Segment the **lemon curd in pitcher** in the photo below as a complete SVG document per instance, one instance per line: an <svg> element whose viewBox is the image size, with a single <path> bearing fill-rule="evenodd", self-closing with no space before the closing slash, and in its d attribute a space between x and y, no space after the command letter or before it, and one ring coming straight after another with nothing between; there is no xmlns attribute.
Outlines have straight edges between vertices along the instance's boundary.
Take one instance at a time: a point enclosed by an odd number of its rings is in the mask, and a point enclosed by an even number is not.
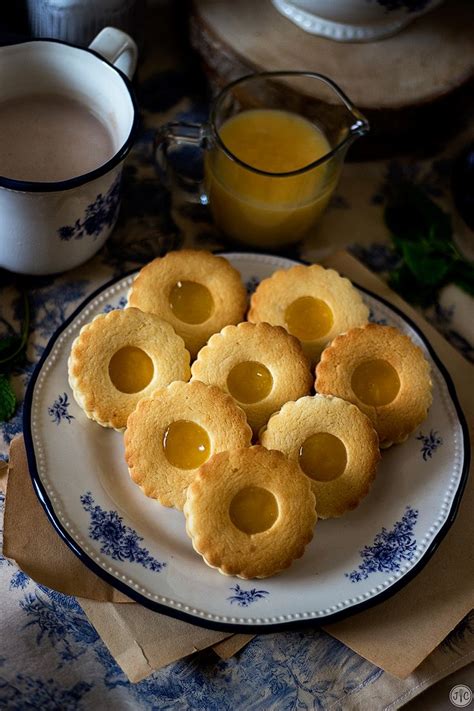
<svg viewBox="0 0 474 711"><path fill-rule="evenodd" d="M220 138L230 152L250 167L276 175L263 175L241 165L227 156L221 148L215 147L206 156L206 187L211 209L217 226L228 236L238 241L261 247L290 244L302 239L318 219L326 206L336 182L335 170L330 161L312 169L308 169L296 175L283 176L279 174L303 169L329 152L332 148L322 131L305 118L295 113L274 109L250 109L227 119L219 129Z"/></svg>

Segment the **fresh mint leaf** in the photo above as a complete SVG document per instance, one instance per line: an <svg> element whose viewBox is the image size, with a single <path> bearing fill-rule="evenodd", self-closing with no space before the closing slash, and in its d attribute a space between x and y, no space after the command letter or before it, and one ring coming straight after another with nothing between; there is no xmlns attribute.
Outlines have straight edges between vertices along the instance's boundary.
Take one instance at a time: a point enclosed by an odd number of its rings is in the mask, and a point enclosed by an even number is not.
<svg viewBox="0 0 474 711"><path fill-rule="evenodd" d="M410 301L427 306L436 300L439 289L451 281L472 295L474 291L474 266L460 255L452 238L451 217L435 203L418 187L408 183L402 183L392 187L391 195L385 211L385 221L390 232L397 253L402 259L401 265L392 270L390 276L390 285Z"/></svg>
<svg viewBox="0 0 474 711"><path fill-rule="evenodd" d="M450 264L449 260L445 259L442 254L438 254L432 250L422 242L411 242L407 241L402 243L402 254L407 266L415 278L419 281L421 285L432 286L436 286L444 280L450 269Z"/></svg>
<svg viewBox="0 0 474 711"><path fill-rule="evenodd" d="M434 302L437 290L432 287L420 284L416 278L407 266L404 264L391 272L388 280L391 287L404 298L411 303L423 306L427 306Z"/></svg>
<svg viewBox="0 0 474 711"><path fill-rule="evenodd" d="M0 422L10 419L14 414L16 407L16 398L9 381L4 375L0 375Z"/></svg>

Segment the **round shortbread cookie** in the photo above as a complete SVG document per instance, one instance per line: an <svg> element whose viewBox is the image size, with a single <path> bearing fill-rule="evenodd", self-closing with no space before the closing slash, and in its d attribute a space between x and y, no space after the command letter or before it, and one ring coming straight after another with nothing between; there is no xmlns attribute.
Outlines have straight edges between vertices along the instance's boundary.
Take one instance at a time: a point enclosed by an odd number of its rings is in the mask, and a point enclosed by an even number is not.
<svg viewBox="0 0 474 711"><path fill-rule="evenodd" d="M209 566L218 569L220 573L248 579L269 577L288 567L294 559L301 557L307 544L311 541L316 520L315 501L308 478L301 473L297 465L289 460L282 453L255 446L250 448L230 451L215 455L202 466L188 489L184 511L186 518L186 529L195 549Z"/></svg>
<svg viewBox="0 0 474 711"><path fill-rule="evenodd" d="M134 307L99 315L81 329L79 336L74 340L68 362L69 381L75 399L88 417L102 425L120 430L126 426L128 416L135 408L139 400L152 394L175 380L188 380L190 376L190 356L182 340L168 323L153 314L147 314Z"/></svg>
<svg viewBox="0 0 474 711"><path fill-rule="evenodd" d="M283 327L300 340L305 353L312 363L317 363L322 351L332 339L351 328L364 325L368 322L369 310L362 300L361 296L348 279L342 277L335 271L315 264L310 266L298 265L286 270L277 270L271 276L260 283L251 298L248 320L253 323L264 322Z"/></svg>
<svg viewBox="0 0 474 711"><path fill-rule="evenodd" d="M249 423L256 434L267 421L271 414L280 408L284 403L309 393L312 383L312 378L308 362L297 339L291 336L282 328L265 323L253 324L246 322L233 326L228 326L210 338L208 345L202 348L192 366L192 381L199 380L208 384L216 385L224 391L229 393L246 413Z"/></svg>
<svg viewBox="0 0 474 711"><path fill-rule="evenodd" d="M316 389L318 393L334 395L354 403L370 418L379 436L380 446L385 448L405 440L426 417L432 401L432 383L430 377L430 366L419 347L414 344L409 337L393 327L374 324L370 324L362 328L356 328L336 338L324 352L316 369Z"/></svg>
<svg viewBox="0 0 474 711"><path fill-rule="evenodd" d="M239 273L226 259L206 251L185 249L171 252L162 257L154 260L142 268L133 282L128 298L128 305L137 307L146 312L155 313L173 326L174 330L182 337L193 358L210 337L228 324L236 324L242 320L247 306L247 295Z"/></svg>
<svg viewBox="0 0 474 711"><path fill-rule="evenodd" d="M236 406L232 398L217 388L198 382L189 383L175 382L152 397L142 400L129 418L125 435L125 458L132 478L142 489L146 495L157 500L165 506L182 509L185 501L186 489L195 476L199 466L215 453L228 449L250 446L252 433L242 410Z"/></svg>
<svg viewBox="0 0 474 711"><path fill-rule="evenodd" d="M269 449L279 450L299 465L301 471L308 476L315 496L318 516L323 519L337 517L356 507L367 494L374 479L380 456L377 435L370 419L354 405L336 397L318 395L303 397L296 401L286 403L279 412L272 416L260 437L261 444Z"/></svg>

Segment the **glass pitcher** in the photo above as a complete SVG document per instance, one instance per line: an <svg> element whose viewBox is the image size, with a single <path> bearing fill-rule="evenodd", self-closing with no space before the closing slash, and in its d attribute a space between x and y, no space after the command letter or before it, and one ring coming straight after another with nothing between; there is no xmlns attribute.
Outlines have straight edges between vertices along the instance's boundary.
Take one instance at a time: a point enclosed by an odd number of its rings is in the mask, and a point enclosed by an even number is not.
<svg viewBox="0 0 474 711"><path fill-rule="evenodd" d="M169 152L187 146L197 146L204 150L204 180L200 187L199 198L202 204L208 204L216 225L230 241L262 249L278 249L302 240L311 232L327 205L337 183L347 150L354 140L368 132L369 123L336 84L325 76L313 72L277 71L249 75L234 81L223 89L212 104L209 121L203 125L177 122L165 124L158 133L156 157L159 165L167 173Z"/></svg>

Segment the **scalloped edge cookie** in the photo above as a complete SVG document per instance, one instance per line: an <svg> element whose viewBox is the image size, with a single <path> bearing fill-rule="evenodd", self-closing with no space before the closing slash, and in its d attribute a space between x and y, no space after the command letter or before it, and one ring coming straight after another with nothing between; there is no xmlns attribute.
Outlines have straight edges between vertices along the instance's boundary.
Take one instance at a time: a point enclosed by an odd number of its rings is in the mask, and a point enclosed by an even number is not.
<svg viewBox="0 0 474 711"><path fill-rule="evenodd" d="M163 438L168 425L177 420L191 420L205 429L209 437L211 446L211 455L226 449L250 446L252 433L244 414L231 397L216 387L206 385L200 382L175 382L157 393L152 398L142 399L128 420L125 436L125 458L132 480L141 487L146 496L156 499L164 506L182 509L185 501L187 487L194 478L198 469L181 469L172 465L166 457L163 448Z"/></svg>
<svg viewBox="0 0 474 711"><path fill-rule="evenodd" d="M184 512L186 519L186 530L197 553L202 556L207 565L226 575L231 575L246 579L269 577L290 566L293 561L303 555L305 548L313 537L313 531L317 518L314 495L307 477L302 474L297 465L289 460L280 452L267 450L259 445L254 447L223 452L214 456L201 466L196 477L188 488ZM274 524L267 530L254 534L244 533L232 523L229 513L231 501L241 489L252 486L261 487L271 492L277 500L279 514Z"/></svg>
<svg viewBox="0 0 474 711"><path fill-rule="evenodd" d="M156 314L172 325L177 334L181 336L193 358L199 350L208 340L210 336L229 324L236 324L242 320L247 306L247 294L239 273L225 258L203 250L184 249L170 252L163 257L157 258L143 267L135 278L128 295L128 305L137 307L144 311ZM208 320L198 324L186 323L177 318L169 307L169 293L177 281L193 281L205 286L211 293L214 303L214 310Z"/></svg>
<svg viewBox="0 0 474 711"><path fill-rule="evenodd" d="M376 324L369 324L364 327L352 329L345 334L338 336L323 353L320 362L316 368L316 381L315 386L318 393L338 396L353 403L371 419L378 434L381 448L387 448L393 444L405 441L408 437L426 417L432 402L432 382L430 376L430 365L422 351L409 337L394 327ZM400 380L400 389L395 399L386 405L375 407L361 402L352 390L351 383L352 373L361 362L372 359L382 359L388 362L396 371Z"/></svg>
<svg viewBox="0 0 474 711"><path fill-rule="evenodd" d="M184 345L183 340L174 331L170 324L153 314L147 314L135 308L129 308L122 310L114 310L106 314L99 314L89 323L83 326L73 343L68 361L68 378L75 400L88 417L103 426L121 430L126 426L127 418L142 398L149 396L175 380L188 380L190 376L190 356ZM124 393L116 389L109 377L109 364L113 355L122 348L127 346L134 346L146 352L153 362L154 372L152 379L144 389L136 393Z"/></svg>
<svg viewBox="0 0 474 711"><path fill-rule="evenodd" d="M281 451L290 459L298 464L300 448L307 438L316 433L326 432L339 438L346 447L347 463L344 472L338 477L329 481L317 481L308 476L316 500L317 516L323 519L338 517L355 508L368 493L375 477L380 457L378 437L370 419L355 405L337 397L321 395L303 397L296 401L286 403L279 412L272 415L260 438L261 444L269 449L275 449Z"/></svg>
<svg viewBox="0 0 474 711"><path fill-rule="evenodd" d="M286 308L298 298L309 296L322 300L331 308L334 320L330 330L323 336L311 341L301 341L304 352L313 364L318 360L323 349L338 335L352 328L365 325L368 321L369 311L360 294L348 279L339 275L335 270L325 268L317 264L306 266L300 264L285 270L281 269L276 271L266 279L262 280L251 297L250 309L247 318L252 323L265 322L288 329L285 317Z"/></svg>
<svg viewBox="0 0 474 711"><path fill-rule="evenodd" d="M250 425L256 434L266 422L271 414L280 408L286 401L295 399L309 393L313 380L308 362L297 339L290 335L285 329L265 323L252 324L246 321L235 326L227 326L219 333L212 336L207 345L201 349L192 367L192 381L199 380L208 384L216 385L227 393L227 377L232 368L242 362L255 361L262 363L271 373L273 380L272 389L267 397L255 403L246 404L236 401L246 414Z"/></svg>

